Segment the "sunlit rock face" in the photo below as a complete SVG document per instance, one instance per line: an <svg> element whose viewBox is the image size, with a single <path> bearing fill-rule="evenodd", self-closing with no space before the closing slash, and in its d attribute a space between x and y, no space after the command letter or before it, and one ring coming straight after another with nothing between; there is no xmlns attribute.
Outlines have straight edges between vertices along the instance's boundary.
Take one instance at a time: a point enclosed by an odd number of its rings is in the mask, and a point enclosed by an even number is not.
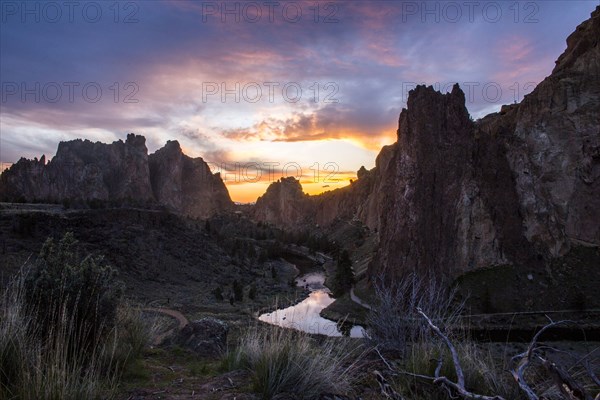
<svg viewBox="0 0 600 400"><path fill-rule="evenodd" d="M79 139L60 143L55 157L47 164L45 158L30 160L22 159L0 175L0 199L7 201L43 201L58 202L66 200L73 201L122 201L137 205L160 204L176 212L195 217L206 217L216 212L230 209L233 205L226 188L219 175L213 175L208 166L201 158L193 159L183 154L178 142L169 142L165 147L149 157L143 136L129 134L125 143L121 140L108 144Z"/></svg>

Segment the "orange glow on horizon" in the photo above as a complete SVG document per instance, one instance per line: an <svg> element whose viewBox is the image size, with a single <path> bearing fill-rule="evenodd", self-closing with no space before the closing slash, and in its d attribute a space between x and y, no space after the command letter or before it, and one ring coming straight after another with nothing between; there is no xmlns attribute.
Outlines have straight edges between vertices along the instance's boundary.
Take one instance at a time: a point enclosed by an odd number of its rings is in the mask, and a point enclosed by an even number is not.
<svg viewBox="0 0 600 400"><path fill-rule="evenodd" d="M232 201L239 203L254 203L261 196L265 193L270 184L277 181L282 176L276 176L274 180L262 179L256 182L244 182L224 181L229 192ZM311 195L317 195L329 191L348 186L351 180L357 181L356 173L338 172L334 178L326 181L322 176L317 182L313 177L304 176L300 180L302 187L304 193Z"/></svg>

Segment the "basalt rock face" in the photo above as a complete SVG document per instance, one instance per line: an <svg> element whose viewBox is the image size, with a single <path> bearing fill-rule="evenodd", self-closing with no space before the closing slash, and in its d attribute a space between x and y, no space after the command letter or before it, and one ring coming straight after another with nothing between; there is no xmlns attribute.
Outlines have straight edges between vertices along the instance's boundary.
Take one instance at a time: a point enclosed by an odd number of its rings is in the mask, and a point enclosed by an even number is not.
<svg viewBox="0 0 600 400"><path fill-rule="evenodd" d="M233 205L225 185L218 174L213 174L205 161L201 158L191 158L183 153L178 141L168 141L165 146L149 156L149 163L152 189L156 200L161 204L186 215L206 217L220 211L231 209Z"/></svg>
<svg viewBox="0 0 600 400"><path fill-rule="evenodd" d="M196 217L204 217L233 206L225 186L218 175L211 174L207 165L201 158L193 159L184 155L177 142L169 142L165 147L149 157L143 136L129 134L125 143L121 140L108 144L79 139L59 144L55 157L47 164L44 156L39 160L28 160L23 158L0 175L0 199L7 201L45 201L49 202L74 201L106 201L125 202L137 205L154 204L164 205L173 211Z"/></svg>
<svg viewBox="0 0 600 400"><path fill-rule="evenodd" d="M469 220L471 216L461 215L461 211L474 212L476 201L470 201L466 204L460 204L464 197L479 191L473 175L471 158L473 154L474 126L465 107L465 96L457 85L450 94L443 94L434 91L432 87L419 86L411 92L406 109L400 114L397 148L387 168L382 174L385 178L380 189L383 197L380 212L380 248L379 261L384 268L403 271L437 269L447 269L457 261L460 224L465 218Z"/></svg>
<svg viewBox="0 0 600 400"><path fill-rule="evenodd" d="M45 201L86 200L136 199L144 202L152 199L149 174L147 150L144 137L130 134L125 142L121 140L108 144L79 139L59 144L55 157L47 165L44 156L39 160L28 160L23 158L3 173L0 179L0 195L7 200Z"/></svg>
<svg viewBox="0 0 600 400"><path fill-rule="evenodd" d="M507 264L535 269L543 268L552 259L563 256L575 245L599 246L600 241L600 8L569 37L567 50L558 60L553 73L519 104L502 108L500 113L490 115L475 123L471 123L464 104L464 95L457 86L446 96L421 86L410 93L407 109L402 111L399 123L397 150L386 171L379 172L385 177L381 189L385 197L380 210L380 251L372 272L438 271L453 276L482 267Z"/></svg>
<svg viewBox="0 0 600 400"><path fill-rule="evenodd" d="M369 171L362 167L357 173L358 179L348 186L314 196L310 196L304 193L300 182L293 177L284 178L270 185L265 194L258 199L252 211L254 220L270 223L277 226L293 230L309 229L317 225L327 227L339 220L359 220L372 229L377 230L379 222L379 204L381 197L376 189L381 183L381 177L379 173L390 159L393 152L394 145L384 147L377 159L377 166Z"/></svg>
<svg viewBox="0 0 600 400"><path fill-rule="evenodd" d="M252 212L255 220L268 223L287 228L293 228L303 226L307 224L313 223L314 206L308 195L304 194L300 182L293 177L282 178L270 185L264 195L258 198Z"/></svg>
<svg viewBox="0 0 600 400"><path fill-rule="evenodd" d="M558 60L552 74L519 104L502 107L501 111L474 122L466 110L464 94L457 84L448 94L441 94L430 87L420 86L410 92L407 107L400 114L397 143L383 148L372 171L360 170L358 180L347 187L315 196L304 196L298 182L294 188L295 196L273 196L275 200L267 201L266 197L281 191L269 191L255 207L260 208L257 218L285 226L293 225L294 220L312 224L328 225L337 220L359 220L379 234L379 250L370 267L370 277L383 273L394 276L414 271L454 277L488 267L513 265L516 269L541 270L579 246L599 247L600 241L600 7L567 40L568 48ZM304 218L295 217L294 211L308 210Z"/></svg>
<svg viewBox="0 0 600 400"><path fill-rule="evenodd" d="M402 274L407 272L430 273L437 275L457 276L467 271L494 265L514 264L534 266L541 263L535 245L526 239L523 215L521 211L521 196L515 184L513 171L509 162L510 142L496 136L484 134L470 118L465 105L464 94L456 84L449 94L441 94L430 87L420 86L411 91L407 106L400 115L397 148L386 169L380 172L384 178L379 189L383 197L380 203L380 247L372 273Z"/></svg>
<svg viewBox="0 0 600 400"><path fill-rule="evenodd" d="M386 170L396 151L397 144L383 147L376 160L376 166L371 170L366 170L363 166L357 173L358 180L349 186L334 190L311 198L315 206L314 217L316 223L322 226L327 226L338 220L358 220L374 231L379 230L380 220L380 214L383 204L384 198L380 190L383 184L384 178L381 172Z"/></svg>

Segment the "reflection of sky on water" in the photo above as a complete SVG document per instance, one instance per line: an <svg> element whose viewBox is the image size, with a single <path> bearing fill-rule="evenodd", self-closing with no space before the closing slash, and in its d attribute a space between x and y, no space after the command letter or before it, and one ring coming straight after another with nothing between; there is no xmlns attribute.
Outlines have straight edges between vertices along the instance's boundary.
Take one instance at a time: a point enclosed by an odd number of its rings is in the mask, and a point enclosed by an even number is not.
<svg viewBox="0 0 600 400"><path fill-rule="evenodd" d="M329 290L324 285L325 276L321 273L310 273L299 277L296 281L297 285L303 287L307 286L311 292L308 297L301 302L293 306L283 309L279 309L273 312L260 315L259 320L283 327L295 329L315 334L322 334L330 336L343 336L335 322L324 318L319 315L322 310L334 302L334 298L330 297ZM353 326L350 332L350 337L363 337L363 328L359 326Z"/></svg>

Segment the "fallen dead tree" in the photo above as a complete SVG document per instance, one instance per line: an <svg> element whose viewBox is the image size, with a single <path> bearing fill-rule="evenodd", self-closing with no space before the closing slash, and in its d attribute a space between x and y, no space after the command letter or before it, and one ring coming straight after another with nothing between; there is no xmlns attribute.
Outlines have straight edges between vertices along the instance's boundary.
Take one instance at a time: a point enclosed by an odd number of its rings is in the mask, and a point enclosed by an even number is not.
<svg viewBox="0 0 600 400"><path fill-rule="evenodd" d="M585 388L572 377L566 369L541 355L541 350L553 349L539 344L539 339L543 333L552 328L563 324L574 323L571 321L564 320L555 322L551 321L539 331L535 334L526 351L515 356L510 360L516 365L510 372L524 394L531 400L542 400L527 382L525 376L525 371L536 358L539 361L553 382L565 399L570 400L593 400L592 396L586 392ZM599 387L599 392L595 398L600 400L600 387L598 378L588 366L586 369L591 378Z"/></svg>
<svg viewBox="0 0 600 400"><path fill-rule="evenodd" d="M526 371L534 361L539 362L548 377L566 400L600 400L600 380L586 361L582 359L577 362L584 366L593 383L598 386L598 394L594 397L588 393L582 384L573 378L569 371L556 362L551 360L544 356L545 351L557 350L539 343L539 340L543 333L559 325L573 323L570 321L551 321L536 333L524 352L512 357L511 362L513 366L509 371L523 395L530 400L543 400L547 398L542 395L537 394L534 388L527 382ZM441 373L444 361L443 354L439 356L433 376L418 374L406 371L398 370L393 363L389 362L377 348L374 349L378 355L393 375L406 375L416 378L430 381L445 390L450 398L457 398L479 400L508 400L504 397L499 395L485 395L472 392L465 386L465 374L462 367L458 351L447 334L442 331L422 309L417 308L417 312L426 322L431 331L442 341L449 352L456 378L453 380ZM396 400L403 399L391 387L380 372L375 371L376 378L385 397Z"/></svg>

